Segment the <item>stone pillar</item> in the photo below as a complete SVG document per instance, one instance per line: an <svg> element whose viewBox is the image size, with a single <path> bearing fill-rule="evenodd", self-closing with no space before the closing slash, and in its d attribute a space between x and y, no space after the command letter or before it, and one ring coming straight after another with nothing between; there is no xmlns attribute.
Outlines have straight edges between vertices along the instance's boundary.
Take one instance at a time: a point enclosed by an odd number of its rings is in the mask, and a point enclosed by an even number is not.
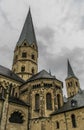
<svg viewBox="0 0 84 130"><path fill-rule="evenodd" d="M9 93L9 89L7 87L6 93L6 97L4 102L3 105L2 115L1 124L0 130L6 130L7 117L8 109L8 101Z"/></svg>

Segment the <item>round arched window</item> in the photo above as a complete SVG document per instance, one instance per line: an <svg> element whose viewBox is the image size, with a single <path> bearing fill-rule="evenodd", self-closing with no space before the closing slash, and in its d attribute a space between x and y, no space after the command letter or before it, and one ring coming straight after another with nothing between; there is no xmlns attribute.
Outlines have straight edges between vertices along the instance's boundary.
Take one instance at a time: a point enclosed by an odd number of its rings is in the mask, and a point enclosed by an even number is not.
<svg viewBox="0 0 84 130"><path fill-rule="evenodd" d="M14 123L20 123L20 124L24 122L23 116L21 112L17 111L16 111L12 113L9 119L9 122Z"/></svg>
<svg viewBox="0 0 84 130"><path fill-rule="evenodd" d="M21 68L21 72L24 72L25 70L25 66L22 66Z"/></svg>
<svg viewBox="0 0 84 130"><path fill-rule="evenodd" d="M34 76L35 71L33 67L31 71L32 73Z"/></svg>
<svg viewBox="0 0 84 130"><path fill-rule="evenodd" d="M35 55L33 53L31 56L31 59L35 60Z"/></svg>

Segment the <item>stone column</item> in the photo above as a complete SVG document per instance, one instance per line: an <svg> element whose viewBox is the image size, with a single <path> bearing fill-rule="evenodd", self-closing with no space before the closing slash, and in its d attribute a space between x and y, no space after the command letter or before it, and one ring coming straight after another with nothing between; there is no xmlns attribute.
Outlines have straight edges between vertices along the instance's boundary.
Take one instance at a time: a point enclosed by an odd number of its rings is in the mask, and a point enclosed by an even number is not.
<svg viewBox="0 0 84 130"><path fill-rule="evenodd" d="M3 105L2 115L1 124L0 130L6 130L7 117L8 109L8 104L9 92L9 88L7 88L6 91L6 97L4 102Z"/></svg>

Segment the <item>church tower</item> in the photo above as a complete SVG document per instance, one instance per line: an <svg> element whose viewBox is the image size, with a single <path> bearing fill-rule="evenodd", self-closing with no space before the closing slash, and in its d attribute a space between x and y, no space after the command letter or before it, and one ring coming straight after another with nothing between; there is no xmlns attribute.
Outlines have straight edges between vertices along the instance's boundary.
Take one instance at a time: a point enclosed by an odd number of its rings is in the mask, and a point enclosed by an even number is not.
<svg viewBox="0 0 84 130"><path fill-rule="evenodd" d="M16 45L14 52L14 56L12 68L12 71L18 75L20 77L25 80L26 80L38 72L38 50L36 38L33 24L31 13L30 8L24 24L20 37Z"/></svg>
<svg viewBox="0 0 84 130"><path fill-rule="evenodd" d="M79 80L78 79L75 75L70 64L69 59L67 62L67 77L65 81L66 83L67 93L68 97L69 97L73 96L77 94L80 88Z"/></svg>

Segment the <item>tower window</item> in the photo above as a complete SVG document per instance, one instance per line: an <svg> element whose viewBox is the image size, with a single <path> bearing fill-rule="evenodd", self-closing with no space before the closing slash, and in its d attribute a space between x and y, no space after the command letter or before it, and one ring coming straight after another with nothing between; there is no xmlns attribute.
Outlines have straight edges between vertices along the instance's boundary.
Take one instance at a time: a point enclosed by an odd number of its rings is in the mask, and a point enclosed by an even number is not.
<svg viewBox="0 0 84 130"><path fill-rule="evenodd" d="M70 88L72 86L72 82L69 82L68 85Z"/></svg>
<svg viewBox="0 0 84 130"><path fill-rule="evenodd" d="M13 123L19 123L20 124L24 122L23 117L23 115L18 111L14 111L16 112L12 113L9 119L10 122Z"/></svg>
<svg viewBox="0 0 84 130"><path fill-rule="evenodd" d="M35 55L33 54L32 53L31 57L34 61L35 59Z"/></svg>
<svg viewBox="0 0 84 130"><path fill-rule="evenodd" d="M33 47L34 48L35 48L34 44Z"/></svg>
<svg viewBox="0 0 84 130"><path fill-rule="evenodd" d="M78 82L76 82L76 86L78 86Z"/></svg>
<svg viewBox="0 0 84 130"><path fill-rule="evenodd" d="M76 125L76 118L74 114L71 115L72 127L74 128L78 127Z"/></svg>
<svg viewBox="0 0 84 130"><path fill-rule="evenodd" d="M33 67L32 69L31 72L32 70L32 74L33 76L35 72Z"/></svg>
<svg viewBox="0 0 84 130"><path fill-rule="evenodd" d="M47 93L46 96L46 108L50 110L52 109L52 100L51 93Z"/></svg>
<svg viewBox="0 0 84 130"><path fill-rule="evenodd" d="M25 70L25 66L22 66L21 68L21 72L24 72Z"/></svg>
<svg viewBox="0 0 84 130"><path fill-rule="evenodd" d="M15 92L15 88L13 88L12 91L12 96L14 96Z"/></svg>
<svg viewBox="0 0 84 130"><path fill-rule="evenodd" d="M26 52L22 52L22 58L26 58L27 57L27 53Z"/></svg>
<svg viewBox="0 0 84 130"><path fill-rule="evenodd" d="M35 111L39 111L40 102L40 98L39 94L36 94L35 97Z"/></svg>
<svg viewBox="0 0 84 130"><path fill-rule="evenodd" d="M62 107L61 106L60 99L60 95L58 93L57 98L58 108Z"/></svg>
<svg viewBox="0 0 84 130"><path fill-rule="evenodd" d="M24 47L25 46L28 44L24 43Z"/></svg>
<svg viewBox="0 0 84 130"><path fill-rule="evenodd" d="M56 129L59 129L60 128L59 123L60 122L56 121Z"/></svg>

